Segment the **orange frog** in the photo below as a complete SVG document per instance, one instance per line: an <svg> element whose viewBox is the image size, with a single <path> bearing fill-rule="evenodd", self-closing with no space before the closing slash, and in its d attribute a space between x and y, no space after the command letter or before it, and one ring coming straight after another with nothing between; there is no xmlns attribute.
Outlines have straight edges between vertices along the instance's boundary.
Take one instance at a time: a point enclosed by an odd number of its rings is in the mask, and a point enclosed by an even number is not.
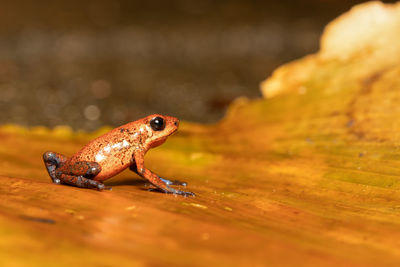
<svg viewBox="0 0 400 267"><path fill-rule="evenodd" d="M155 114L119 127L93 140L86 145L78 152L70 158L58 153L48 151L43 154L44 163L52 180L55 184L68 184L85 188L95 188L99 190L112 189L101 183L128 168L147 180L163 192L188 196L194 196L194 193L177 190L169 186L172 185L181 185L186 186L186 183L177 181L170 181L162 178L144 167L144 155L149 149L160 145L166 141L166 139L178 129L179 121L177 118Z"/></svg>

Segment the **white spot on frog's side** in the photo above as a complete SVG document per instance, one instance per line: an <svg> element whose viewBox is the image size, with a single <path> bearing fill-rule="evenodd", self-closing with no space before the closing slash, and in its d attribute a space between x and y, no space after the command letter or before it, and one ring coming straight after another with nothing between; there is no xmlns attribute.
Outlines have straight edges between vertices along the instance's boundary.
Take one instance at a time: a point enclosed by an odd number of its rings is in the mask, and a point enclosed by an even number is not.
<svg viewBox="0 0 400 267"><path fill-rule="evenodd" d="M152 137L153 133L152 129L147 125L144 127L146 127L147 133L149 137Z"/></svg>
<svg viewBox="0 0 400 267"><path fill-rule="evenodd" d="M96 162L100 162L104 160L106 158L101 152L99 153L95 156L95 158Z"/></svg>
<svg viewBox="0 0 400 267"><path fill-rule="evenodd" d="M123 140L122 145L124 147L129 147L130 145L130 143L125 140Z"/></svg>
<svg viewBox="0 0 400 267"><path fill-rule="evenodd" d="M113 150L121 150L123 148L129 147L131 146L129 142L125 140L121 141L123 142L119 142L112 145L108 145L103 149L105 153L104 154L108 154ZM100 154L104 156L103 153L101 152L100 151L98 155L100 155Z"/></svg>
<svg viewBox="0 0 400 267"><path fill-rule="evenodd" d="M95 158L96 162L100 162L104 160L108 157L109 157L111 153L116 153L114 152L120 151L125 148L131 147L131 145L128 141L124 140L121 142L119 142L111 145L111 144L108 145L103 148L103 150L102 150L96 154Z"/></svg>
<svg viewBox="0 0 400 267"><path fill-rule="evenodd" d="M122 143L120 142L115 144L114 144L110 147L114 149L117 148L121 148L122 147Z"/></svg>
<svg viewBox="0 0 400 267"><path fill-rule="evenodd" d="M109 153L111 150L111 149L110 145L107 145L104 149L105 152Z"/></svg>

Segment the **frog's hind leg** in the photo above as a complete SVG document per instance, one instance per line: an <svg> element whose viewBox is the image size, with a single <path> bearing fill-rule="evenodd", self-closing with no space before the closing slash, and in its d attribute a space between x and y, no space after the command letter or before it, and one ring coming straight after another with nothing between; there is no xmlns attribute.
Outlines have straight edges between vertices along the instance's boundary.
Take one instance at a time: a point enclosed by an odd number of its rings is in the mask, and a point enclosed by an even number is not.
<svg viewBox="0 0 400 267"><path fill-rule="evenodd" d="M72 185L83 188L95 188L99 190L110 189L112 187L107 187L102 183L98 181L92 180L101 170L101 166L96 162L82 161L69 164L65 164L56 169L55 175L59 179L64 183Z"/></svg>
<svg viewBox="0 0 400 267"><path fill-rule="evenodd" d="M56 169L62 165L68 158L65 156L61 154L49 151L48 151L43 154L43 159L47 170L53 182L54 183L59 184L61 183L60 179L56 177Z"/></svg>
<svg viewBox="0 0 400 267"><path fill-rule="evenodd" d="M91 179L86 178L80 175L77 176L65 174L61 174L57 177L64 183L76 186L82 188L94 188L100 190L102 190L106 189L110 190L112 188L106 186L102 183Z"/></svg>

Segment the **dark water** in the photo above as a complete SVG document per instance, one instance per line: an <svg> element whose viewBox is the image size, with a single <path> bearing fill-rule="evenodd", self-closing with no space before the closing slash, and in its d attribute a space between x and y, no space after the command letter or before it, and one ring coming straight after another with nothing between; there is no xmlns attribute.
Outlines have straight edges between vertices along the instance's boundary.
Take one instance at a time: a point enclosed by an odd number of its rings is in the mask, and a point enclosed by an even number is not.
<svg viewBox="0 0 400 267"><path fill-rule="evenodd" d="M104 124L118 125L151 113L161 113L177 116L182 119L204 122L212 122L221 118L228 103L238 96L260 97L258 84L269 75L274 68L286 62L317 50L319 37L325 24L358 1L243 1L123 1L102 1L41 1L37 2L19 1L2 4L0 18L0 124L11 122L26 125L41 125L52 126L66 123L76 129L92 130Z"/></svg>

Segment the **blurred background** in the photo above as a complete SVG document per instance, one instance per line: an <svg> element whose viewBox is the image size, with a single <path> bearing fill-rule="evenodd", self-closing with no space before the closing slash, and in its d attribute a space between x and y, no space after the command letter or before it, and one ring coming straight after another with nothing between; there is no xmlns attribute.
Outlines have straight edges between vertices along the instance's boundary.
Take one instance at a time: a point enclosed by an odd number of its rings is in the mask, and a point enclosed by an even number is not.
<svg viewBox="0 0 400 267"><path fill-rule="evenodd" d="M227 105L238 96L253 98L260 97L259 83L269 75L273 69L282 64L318 50L319 36L327 23L355 4L365 1L305 0L290 1L222 0L173 0L169 1L107 0L73 1L69 0L17 1L1 1L0 16L0 124L13 123L29 126L38 125L53 126L66 124L76 129L92 130L106 124L116 126L152 113L160 113L176 116L181 119L202 122L214 122L223 117Z"/></svg>

